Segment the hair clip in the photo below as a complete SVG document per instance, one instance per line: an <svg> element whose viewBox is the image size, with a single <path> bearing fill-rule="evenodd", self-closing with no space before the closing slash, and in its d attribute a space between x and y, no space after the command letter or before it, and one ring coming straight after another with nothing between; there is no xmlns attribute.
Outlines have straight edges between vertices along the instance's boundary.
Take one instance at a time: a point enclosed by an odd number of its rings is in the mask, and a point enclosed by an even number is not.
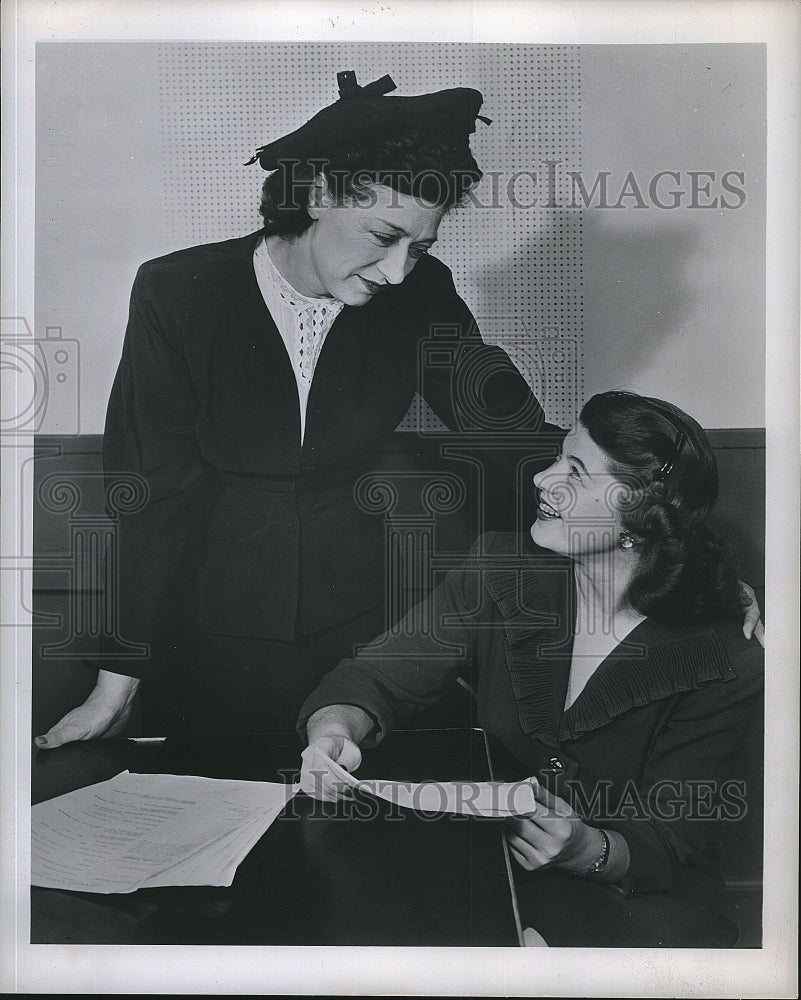
<svg viewBox="0 0 801 1000"><path fill-rule="evenodd" d="M681 453L683 447L687 439L687 435L683 431L679 431L676 438L671 452L667 459L655 475L655 480L660 481L664 481L673 469Z"/></svg>

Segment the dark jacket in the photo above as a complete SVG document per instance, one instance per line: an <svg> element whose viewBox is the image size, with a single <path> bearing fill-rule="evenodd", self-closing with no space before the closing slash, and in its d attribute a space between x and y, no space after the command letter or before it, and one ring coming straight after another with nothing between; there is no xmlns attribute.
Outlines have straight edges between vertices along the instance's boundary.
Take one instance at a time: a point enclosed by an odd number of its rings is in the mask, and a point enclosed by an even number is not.
<svg viewBox="0 0 801 1000"><path fill-rule="evenodd" d="M148 497L145 508L119 517L120 632L125 640L147 644L183 617L208 631L243 637L289 639L330 627L382 602L385 581L383 521L354 500L354 486L404 417L417 389L447 426L468 433L532 434L541 427L544 414L526 383L503 350L483 344L470 311L455 290L449 269L431 256L422 258L402 285L386 288L361 308L345 307L331 328L317 365L309 399L304 444L300 445L297 388L287 351L259 291L251 258L260 234L185 250L142 264L133 287L124 351L109 402L104 439L105 473L135 473ZM157 665L152 658L100 664L138 677L152 675Z"/></svg>
<svg viewBox="0 0 801 1000"><path fill-rule="evenodd" d="M733 757L759 700L763 682L763 650L757 641L743 638L740 620L700 626L666 627L646 618L605 660L567 711L563 711L571 660L575 600L572 563L511 535L490 534L479 540L463 570L452 571L431 596L428 618L417 612L354 659L345 660L327 675L303 706L298 722L302 736L308 716L326 704L348 703L362 707L377 720L372 743L414 718L415 713L434 704L455 674L469 672L477 689L478 722L504 745L514 763L506 777L535 776L571 804L590 824L621 831L632 852L628 883L635 890L666 888L684 863L701 860L711 819L743 816L743 789L729 782ZM433 622L433 631L424 635L418 625L423 619Z"/></svg>

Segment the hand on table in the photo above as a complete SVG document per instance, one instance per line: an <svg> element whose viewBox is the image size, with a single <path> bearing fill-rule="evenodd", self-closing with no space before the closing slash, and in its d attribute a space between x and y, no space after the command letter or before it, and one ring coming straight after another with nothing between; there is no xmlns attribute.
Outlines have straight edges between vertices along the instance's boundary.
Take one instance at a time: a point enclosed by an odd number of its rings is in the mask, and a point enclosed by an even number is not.
<svg viewBox="0 0 801 1000"><path fill-rule="evenodd" d="M70 742L114 737L123 731L131 715L134 698L139 685L138 679L101 670L94 688L84 703L69 712L45 734L35 738L35 745L42 749L53 749Z"/></svg>

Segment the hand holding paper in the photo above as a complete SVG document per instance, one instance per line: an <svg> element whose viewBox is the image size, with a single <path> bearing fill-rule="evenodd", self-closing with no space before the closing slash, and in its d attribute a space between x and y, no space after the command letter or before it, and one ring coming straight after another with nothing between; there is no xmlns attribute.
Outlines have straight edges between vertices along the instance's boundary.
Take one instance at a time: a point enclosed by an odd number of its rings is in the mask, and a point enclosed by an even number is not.
<svg viewBox="0 0 801 1000"><path fill-rule="evenodd" d="M498 818L533 815L537 808L535 793L538 786L534 778L514 783L458 781L454 782L430 781L419 783L393 781L381 779L360 780L326 754L324 747L329 746L322 738L309 745L302 753L301 790L315 798L331 801L348 796L354 790L373 795L400 806L425 813L447 813Z"/></svg>
<svg viewBox="0 0 801 1000"><path fill-rule="evenodd" d="M347 737L326 735L318 738L302 755L302 768L300 778L300 787L306 794L323 801L334 801L352 794L352 785L350 781L344 782L341 776L343 772L350 778L350 773L356 770L361 763L362 757L358 745ZM334 765L336 772L327 766L327 761ZM313 745L314 752L308 753Z"/></svg>

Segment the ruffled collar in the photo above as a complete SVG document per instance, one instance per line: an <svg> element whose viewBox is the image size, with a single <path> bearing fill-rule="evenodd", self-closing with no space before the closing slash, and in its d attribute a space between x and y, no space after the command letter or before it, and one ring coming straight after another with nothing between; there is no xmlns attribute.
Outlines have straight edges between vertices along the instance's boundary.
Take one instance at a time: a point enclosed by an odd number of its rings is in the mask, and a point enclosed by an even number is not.
<svg viewBox="0 0 801 1000"><path fill-rule="evenodd" d="M485 571L486 586L503 619L506 660L524 734L554 747L602 727L629 710L678 693L695 689L710 681L727 681L736 677L722 639L713 626L664 626L646 618L606 658L569 709L564 711L572 651L572 624L575 619L575 589L571 562L538 549L518 552L515 536L496 536ZM502 567L492 568L493 556L505 555Z"/></svg>

